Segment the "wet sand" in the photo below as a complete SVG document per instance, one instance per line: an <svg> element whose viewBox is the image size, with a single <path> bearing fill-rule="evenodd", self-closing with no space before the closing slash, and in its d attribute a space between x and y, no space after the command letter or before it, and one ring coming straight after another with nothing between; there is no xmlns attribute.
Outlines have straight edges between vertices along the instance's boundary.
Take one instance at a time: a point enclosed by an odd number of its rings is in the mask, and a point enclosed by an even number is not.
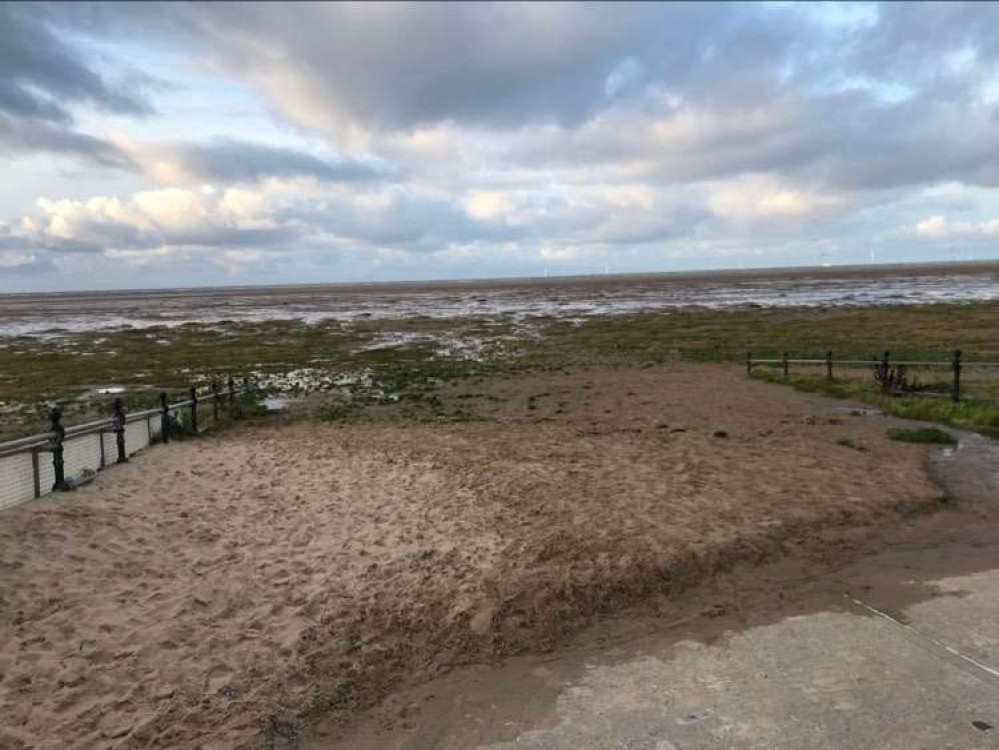
<svg viewBox="0 0 999 750"><path fill-rule="evenodd" d="M552 649L595 619L637 606L666 619L685 612L676 595L738 564L754 564L791 554L819 567L900 519L940 508L942 496L926 470L927 448L887 441L888 417L852 416L843 406L746 379L738 370L721 367L667 366L530 375L452 387L481 394L467 422L444 424L375 423L346 425L301 422L241 428L222 437L155 448L72 494L31 502L1 514L0 555L0 748L134 748L291 746L304 733L341 727L405 682L429 680L463 664Z"/></svg>
<svg viewBox="0 0 999 750"><path fill-rule="evenodd" d="M44 338L72 333L90 333L131 327L177 326L193 322L216 325L275 320L301 320L310 324L324 321L387 320L425 318L441 320L569 318L697 308L730 309L742 306L787 307L792 306L921 305L932 303L988 301L998 298L999 261L760 269L530 278L350 284L332 284L16 294L0 294L0 339L21 335Z"/></svg>

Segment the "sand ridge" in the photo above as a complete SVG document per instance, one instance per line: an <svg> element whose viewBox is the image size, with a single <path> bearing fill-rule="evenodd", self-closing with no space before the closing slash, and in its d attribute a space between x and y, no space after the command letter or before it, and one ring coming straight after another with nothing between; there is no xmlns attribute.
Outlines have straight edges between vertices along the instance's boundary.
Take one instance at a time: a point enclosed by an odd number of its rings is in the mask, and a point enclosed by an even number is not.
<svg viewBox="0 0 999 750"><path fill-rule="evenodd" d="M403 675L434 675L459 663L550 647L594 616L682 589L736 561L762 559L796 547L835 547L850 526L889 521L904 513L935 507L941 495L924 470L925 449L886 441L887 417L850 417L834 404L755 382L720 367L670 366L656 368L540 374L454 388L492 396L472 399L472 420L453 424L295 424L246 427L217 438L158 447L72 494L26 504L0 517L0 748L243 748L293 740L300 722L320 713L348 715L382 697ZM847 437L867 452L835 444Z"/></svg>

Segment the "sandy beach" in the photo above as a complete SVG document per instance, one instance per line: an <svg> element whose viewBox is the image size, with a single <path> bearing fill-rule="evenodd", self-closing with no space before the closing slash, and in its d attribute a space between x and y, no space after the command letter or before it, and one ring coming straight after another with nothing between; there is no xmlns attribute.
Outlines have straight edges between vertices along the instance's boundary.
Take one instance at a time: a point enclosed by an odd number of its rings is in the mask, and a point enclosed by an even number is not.
<svg viewBox="0 0 999 750"><path fill-rule="evenodd" d="M601 614L650 605L669 618L669 601L715 572L784 555L837 556L855 534L890 526L898 517L939 507L942 493L926 473L927 447L890 442L884 434L894 420L745 378L737 367L668 365L534 374L444 386L449 398L468 403L468 421L439 424L380 419L350 425L298 420L242 426L220 436L154 448L71 494L31 502L0 514L0 743L4 750L75 748L287 748L319 716L333 725L376 703L404 679L423 680L462 664L551 648Z"/></svg>

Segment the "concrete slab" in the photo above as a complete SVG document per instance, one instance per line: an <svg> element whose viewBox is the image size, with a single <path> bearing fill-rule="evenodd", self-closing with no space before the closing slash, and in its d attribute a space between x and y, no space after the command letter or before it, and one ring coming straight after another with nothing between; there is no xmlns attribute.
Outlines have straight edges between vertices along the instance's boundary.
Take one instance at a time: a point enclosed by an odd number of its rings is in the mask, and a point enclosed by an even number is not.
<svg viewBox="0 0 999 750"><path fill-rule="evenodd" d="M577 683L566 685L557 701L557 726L523 732L512 741L478 745L479 750L682 750L686 748L738 748L811 749L876 748L903 750L953 748L973 749L999 746L999 716L999 682L997 678L885 618L843 612L791 617L777 624L735 634L717 646L684 640L666 654L652 654L613 666L591 666ZM999 593L999 574L991 575L994 591Z"/></svg>

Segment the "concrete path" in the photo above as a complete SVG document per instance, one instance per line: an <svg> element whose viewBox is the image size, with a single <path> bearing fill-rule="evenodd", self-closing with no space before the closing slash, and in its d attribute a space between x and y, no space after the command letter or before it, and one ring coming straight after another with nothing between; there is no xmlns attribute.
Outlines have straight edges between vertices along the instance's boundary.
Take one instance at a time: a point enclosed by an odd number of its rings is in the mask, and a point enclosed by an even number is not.
<svg viewBox="0 0 999 750"><path fill-rule="evenodd" d="M999 572L940 582L949 590L969 592L958 602L944 598L908 609L908 625L856 605L843 611L788 618L779 623L735 634L714 646L684 640L666 653L652 648L644 656L617 664L588 667L580 680L564 686L554 708L558 723L552 728L524 731L511 741L479 745L484 750L612 750L676 750L690 748L785 748L789 750L838 748L999 748L999 682L995 611L999 603Z"/></svg>
<svg viewBox="0 0 999 750"><path fill-rule="evenodd" d="M609 623L588 634L588 640L553 657L515 659L498 668L475 667L458 670L437 682L405 691L346 736L317 738L302 745L315 750L620 750L681 750L725 748L921 750L999 748L999 465L994 446L972 441L961 464L943 456L937 467L943 481L965 492L964 509L917 520L888 550L830 572L795 580L793 572L780 566L762 571L758 591L733 592L739 581L723 584L713 593L722 604L704 607L679 621L635 629L634 624Z"/></svg>

